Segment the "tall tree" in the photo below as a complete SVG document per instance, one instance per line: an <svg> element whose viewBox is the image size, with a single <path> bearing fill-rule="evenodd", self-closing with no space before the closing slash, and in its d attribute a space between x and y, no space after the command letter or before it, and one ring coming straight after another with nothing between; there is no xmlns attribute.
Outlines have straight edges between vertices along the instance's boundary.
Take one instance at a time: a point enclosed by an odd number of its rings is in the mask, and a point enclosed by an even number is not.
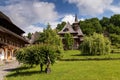
<svg viewBox="0 0 120 80"><path fill-rule="evenodd" d="M90 18L92 19L87 19L84 21L80 21L80 26L84 34L89 35L93 34L94 32L101 33L102 33L102 27L100 23L98 18Z"/></svg>
<svg viewBox="0 0 120 80"><path fill-rule="evenodd" d="M57 33L57 31L56 30L52 30L51 26L49 25L51 24L48 24L46 29L43 30L43 33L40 33L40 36L36 42L39 43L47 44L56 45L57 47L57 48L61 49L62 52L63 48L62 40Z"/></svg>
<svg viewBox="0 0 120 80"><path fill-rule="evenodd" d="M96 31L96 33L102 33L102 27L100 23L98 18L91 18L90 20L93 26L93 27Z"/></svg>
<svg viewBox="0 0 120 80"><path fill-rule="evenodd" d="M65 46L63 46L67 49L72 49L73 47L74 40L71 34L70 33L66 33L64 37Z"/></svg>
<svg viewBox="0 0 120 80"><path fill-rule="evenodd" d="M91 23L89 22L84 21L80 21L80 27L84 34L89 35L93 34L95 32L94 28L91 27L93 27Z"/></svg>
<svg viewBox="0 0 120 80"><path fill-rule="evenodd" d="M106 17L104 17L100 20L100 24L103 26L101 27L107 27L110 23L110 19Z"/></svg>
<svg viewBox="0 0 120 80"><path fill-rule="evenodd" d="M31 39L32 35L32 33L28 33L27 38L30 39Z"/></svg>
<svg viewBox="0 0 120 80"><path fill-rule="evenodd" d="M57 25L56 29L59 31L63 29L62 28L66 25L66 22L62 22L62 23Z"/></svg>
<svg viewBox="0 0 120 80"><path fill-rule="evenodd" d="M111 15L110 22L116 26L119 26L120 28L120 14L116 14L112 16Z"/></svg>

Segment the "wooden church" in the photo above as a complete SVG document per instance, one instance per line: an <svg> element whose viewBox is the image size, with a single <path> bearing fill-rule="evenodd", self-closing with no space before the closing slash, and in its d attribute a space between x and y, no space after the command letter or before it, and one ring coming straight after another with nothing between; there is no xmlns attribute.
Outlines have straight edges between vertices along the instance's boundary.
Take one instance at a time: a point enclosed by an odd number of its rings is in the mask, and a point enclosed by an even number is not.
<svg viewBox="0 0 120 80"><path fill-rule="evenodd" d="M6 15L1 12L0 13L0 60L5 60L14 59L15 55L15 50L17 50L17 49L25 46L25 44L28 44L27 40L25 40L22 36L23 33L26 33L14 24L12 22Z"/></svg>
<svg viewBox="0 0 120 80"><path fill-rule="evenodd" d="M81 42L83 42L83 33L81 29L80 28L79 23L77 17L77 15L75 15L75 22L71 25L68 21L66 24L60 32L58 32L58 33L62 39L63 45L64 45L64 49L65 49L65 45L64 38L65 33L70 33L73 37L74 40L73 49L78 49Z"/></svg>

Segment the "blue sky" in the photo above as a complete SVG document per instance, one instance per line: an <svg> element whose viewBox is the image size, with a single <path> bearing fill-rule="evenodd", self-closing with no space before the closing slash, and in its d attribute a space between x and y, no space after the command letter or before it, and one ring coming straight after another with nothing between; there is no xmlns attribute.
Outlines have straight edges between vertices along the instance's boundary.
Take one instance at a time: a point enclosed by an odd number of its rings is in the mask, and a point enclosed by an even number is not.
<svg viewBox="0 0 120 80"><path fill-rule="evenodd" d="M48 23L50 23L52 28L55 28L57 24L63 21L70 21L68 22L73 23L74 21L74 15L77 14L79 20L83 20L87 18L98 17L100 19L104 16L109 17L115 14L120 14L120 0L0 0L0 10L8 16L9 16L13 23L14 23L22 29L27 33L29 32L42 31L44 27L45 28Z"/></svg>

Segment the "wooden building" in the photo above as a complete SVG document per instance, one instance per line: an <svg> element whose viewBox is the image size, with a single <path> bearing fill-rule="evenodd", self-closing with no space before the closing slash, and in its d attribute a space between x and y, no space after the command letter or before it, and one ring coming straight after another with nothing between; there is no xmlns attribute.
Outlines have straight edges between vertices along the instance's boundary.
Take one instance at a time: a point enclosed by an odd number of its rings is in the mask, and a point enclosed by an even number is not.
<svg viewBox="0 0 120 80"><path fill-rule="evenodd" d="M12 22L6 15L1 12L0 13L0 60L4 60L13 59L15 56L14 50L15 52L15 50L24 46L26 45L24 44L28 44L27 40L25 40L22 36L22 34L25 32L22 30L14 24Z"/></svg>
<svg viewBox="0 0 120 80"><path fill-rule="evenodd" d="M62 37L62 41L64 45L64 49L65 49L65 45L64 38L65 33L70 33L73 37L74 40L73 49L78 49L79 46L82 41L83 43L83 34L81 29L80 28L79 23L77 18L77 14L75 17L75 21L71 26L69 22L66 23L66 24L60 32L57 33Z"/></svg>

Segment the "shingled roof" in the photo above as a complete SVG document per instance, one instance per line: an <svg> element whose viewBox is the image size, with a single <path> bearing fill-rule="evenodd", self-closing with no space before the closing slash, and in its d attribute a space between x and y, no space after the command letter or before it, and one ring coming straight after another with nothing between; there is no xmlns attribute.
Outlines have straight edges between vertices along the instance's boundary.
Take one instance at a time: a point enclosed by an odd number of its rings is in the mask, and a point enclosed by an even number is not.
<svg viewBox="0 0 120 80"><path fill-rule="evenodd" d="M79 36L83 36L83 33L80 27L79 26L77 32Z"/></svg>
<svg viewBox="0 0 120 80"><path fill-rule="evenodd" d="M57 33L59 34L72 33L75 33L79 36L83 36L83 33L80 27L79 28L79 23L77 17L77 15L75 15L75 21L72 25L72 27L68 21L66 24L60 32ZM73 28L75 24L76 25L77 23L77 30L73 30L75 29Z"/></svg>
<svg viewBox="0 0 120 80"><path fill-rule="evenodd" d="M12 23L12 21L4 14L0 11L0 18L4 19Z"/></svg>
<svg viewBox="0 0 120 80"><path fill-rule="evenodd" d="M14 24L12 22L9 17L8 18L5 14L0 11L0 25L2 25L6 28L16 33L21 34L25 33L25 32ZM5 25L9 25L9 27L7 26ZM4 25L4 23L5 23L5 24Z"/></svg>
<svg viewBox="0 0 120 80"><path fill-rule="evenodd" d="M58 34L71 33L77 33L76 30L75 32L69 22L67 22L63 29L59 32L58 33Z"/></svg>
<svg viewBox="0 0 120 80"><path fill-rule="evenodd" d="M21 34L26 33L14 24L12 22L9 17L8 17L0 11L0 31L4 33L10 34L22 40L27 43L28 43L28 41L24 39L21 35Z"/></svg>

